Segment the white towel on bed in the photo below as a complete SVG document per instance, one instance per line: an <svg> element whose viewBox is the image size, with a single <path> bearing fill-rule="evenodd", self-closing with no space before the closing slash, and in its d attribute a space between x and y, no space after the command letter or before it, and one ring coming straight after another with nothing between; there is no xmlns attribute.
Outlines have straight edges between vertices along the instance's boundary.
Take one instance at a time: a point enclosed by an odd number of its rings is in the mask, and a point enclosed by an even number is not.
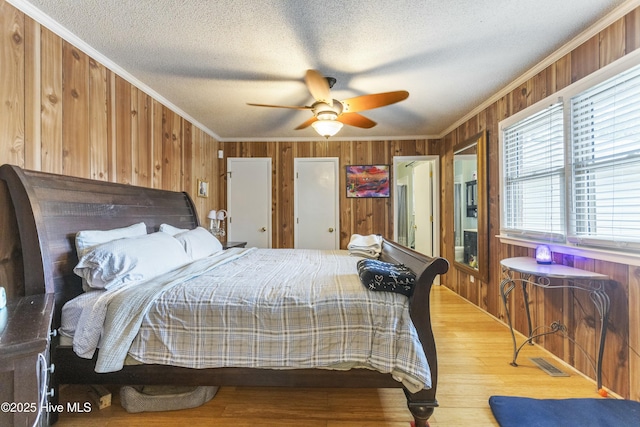
<svg viewBox="0 0 640 427"><path fill-rule="evenodd" d="M353 234L347 247L347 248L351 255L360 256L370 258L378 258L382 250L382 236L373 234L364 236L359 234Z"/></svg>

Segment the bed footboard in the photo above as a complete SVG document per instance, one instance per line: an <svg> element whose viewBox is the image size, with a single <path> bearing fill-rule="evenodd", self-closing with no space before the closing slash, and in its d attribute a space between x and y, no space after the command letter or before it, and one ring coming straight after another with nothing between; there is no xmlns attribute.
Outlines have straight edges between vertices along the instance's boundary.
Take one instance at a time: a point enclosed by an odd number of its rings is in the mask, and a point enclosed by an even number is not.
<svg viewBox="0 0 640 427"><path fill-rule="evenodd" d="M431 290L434 281L438 275L446 274L450 266L446 259L438 257L432 258L390 241L384 240L382 253L380 258L384 261L403 264L416 273L416 281L413 294L410 300L410 314L417 331L431 370L432 387L417 393L410 393L405 389L408 407L414 417L416 426L424 427L435 409L438 405L436 397L438 378L438 369L436 345L433 333L430 315L430 300Z"/></svg>

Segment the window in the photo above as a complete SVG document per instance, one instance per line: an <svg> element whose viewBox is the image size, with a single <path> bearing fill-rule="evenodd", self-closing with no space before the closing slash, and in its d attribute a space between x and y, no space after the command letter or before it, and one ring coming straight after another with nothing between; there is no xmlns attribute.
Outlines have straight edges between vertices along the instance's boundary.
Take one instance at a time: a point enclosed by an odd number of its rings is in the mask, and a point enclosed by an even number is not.
<svg viewBox="0 0 640 427"><path fill-rule="evenodd" d="M564 98L550 105L548 101L501 122L502 200L501 234L533 240L612 248L640 250L640 198L636 195L640 186L640 66L636 66L605 80L606 73L596 76L597 83L573 85L558 93Z"/></svg>
<svg viewBox="0 0 640 427"><path fill-rule="evenodd" d="M572 201L569 240L578 243L619 247L635 246L640 249L640 198L637 193L640 188L640 65L578 95L571 99Z"/></svg>
<svg viewBox="0 0 640 427"><path fill-rule="evenodd" d="M508 127L503 130L503 192L505 201L503 205L503 232L554 241L564 240L564 170L563 115L562 103L556 103L533 115Z"/></svg>

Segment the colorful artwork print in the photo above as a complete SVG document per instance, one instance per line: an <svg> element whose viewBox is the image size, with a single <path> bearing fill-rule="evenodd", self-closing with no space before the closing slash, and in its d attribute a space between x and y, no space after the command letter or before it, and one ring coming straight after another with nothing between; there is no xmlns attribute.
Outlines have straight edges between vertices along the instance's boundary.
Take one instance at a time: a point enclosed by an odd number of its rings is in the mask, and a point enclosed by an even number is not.
<svg viewBox="0 0 640 427"><path fill-rule="evenodd" d="M389 175L389 165L352 165L346 167L346 189L348 198L382 198L390 196Z"/></svg>

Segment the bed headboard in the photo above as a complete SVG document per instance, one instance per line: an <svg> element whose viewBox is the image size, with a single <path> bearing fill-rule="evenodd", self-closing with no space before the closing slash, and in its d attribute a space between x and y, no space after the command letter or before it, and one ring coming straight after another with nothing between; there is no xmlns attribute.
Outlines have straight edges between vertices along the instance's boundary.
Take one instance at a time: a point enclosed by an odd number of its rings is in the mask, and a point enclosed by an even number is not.
<svg viewBox="0 0 640 427"><path fill-rule="evenodd" d="M199 225L199 219L193 202L187 193L154 189L26 170L16 166L5 164L0 167L0 179L5 181L13 205L18 226L24 266L24 295L43 293L56 293L56 315L53 325L58 326L61 303L70 299L82 292L80 279L72 271L78 261L75 248L75 234L81 230L104 230L122 227L144 221L149 232L156 231L162 223L190 229Z"/></svg>

